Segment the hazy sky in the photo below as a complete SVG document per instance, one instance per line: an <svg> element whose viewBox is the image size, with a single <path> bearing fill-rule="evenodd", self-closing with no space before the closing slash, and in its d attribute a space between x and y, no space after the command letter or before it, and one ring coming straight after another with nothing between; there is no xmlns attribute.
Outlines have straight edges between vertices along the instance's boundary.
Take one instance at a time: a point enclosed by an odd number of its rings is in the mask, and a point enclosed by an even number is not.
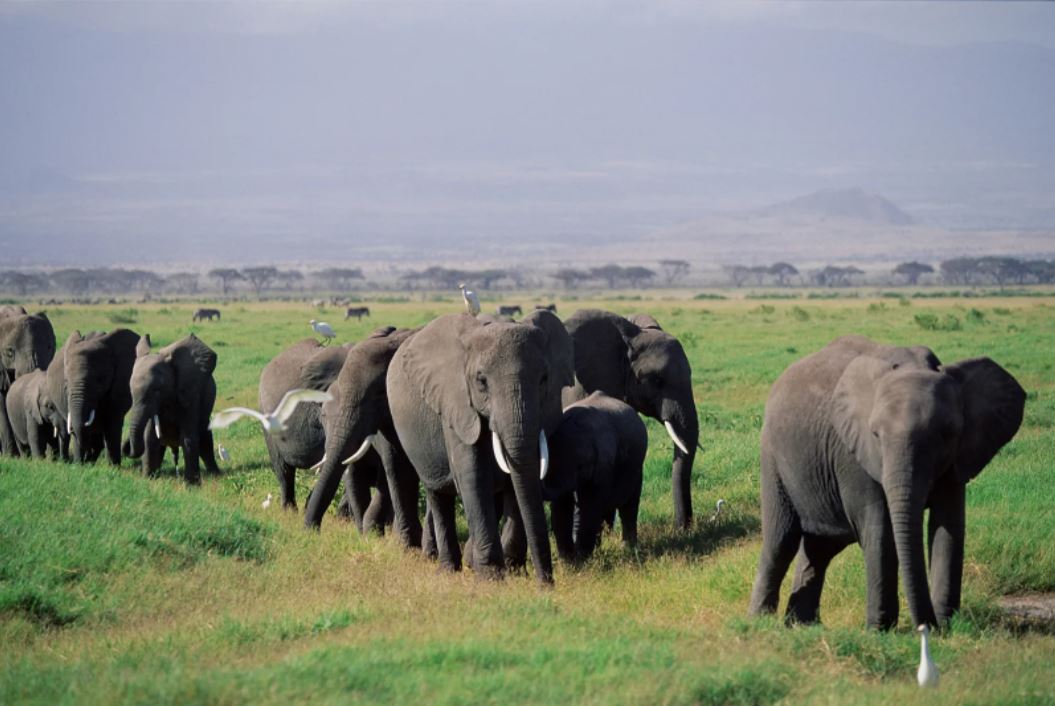
<svg viewBox="0 0 1055 706"><path fill-rule="evenodd" d="M295 250L350 259L393 246L412 254L431 241L586 242L638 236L722 211L748 209L820 188L856 186L883 193L924 221L953 225L1055 226L1055 4L1045 3L386 2L234 3L0 2L0 248L23 264L52 260L275 259Z"/></svg>

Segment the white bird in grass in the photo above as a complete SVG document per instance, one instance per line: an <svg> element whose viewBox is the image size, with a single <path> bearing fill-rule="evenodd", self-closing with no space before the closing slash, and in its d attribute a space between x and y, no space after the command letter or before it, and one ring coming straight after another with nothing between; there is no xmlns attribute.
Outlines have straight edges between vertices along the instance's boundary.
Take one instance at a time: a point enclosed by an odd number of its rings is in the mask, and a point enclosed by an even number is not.
<svg viewBox="0 0 1055 706"><path fill-rule="evenodd" d="M231 459L230 453L227 449L223 444L219 444L218 449L219 455L222 461L229 463Z"/></svg>
<svg viewBox="0 0 1055 706"><path fill-rule="evenodd" d="M262 502L261 507L264 509L268 509L271 504L273 496L271 493L268 493L266 499Z"/></svg>
<svg viewBox="0 0 1055 706"><path fill-rule="evenodd" d="M324 345L328 343L331 339L334 339L336 335L333 329L328 323L319 321L313 319L309 322L315 333L321 335L324 340Z"/></svg>
<svg viewBox="0 0 1055 706"><path fill-rule="evenodd" d="M939 670L930 655L928 642L929 632L929 628L926 624L918 626L917 630L921 637L921 651L920 664L917 673L917 680L920 687L927 688L934 688L938 686L939 682Z"/></svg>
<svg viewBox="0 0 1055 706"><path fill-rule="evenodd" d="M285 430L285 424L293 414L298 404L309 402L325 402L330 401L334 398L329 392L305 389L295 389L287 392L279 402L274 411L269 414L264 414L258 411L242 407L234 407L222 410L215 415L209 424L210 429L225 428L244 416L254 417L261 423L266 433L271 434L282 434Z"/></svg>
<svg viewBox="0 0 1055 706"><path fill-rule="evenodd" d="M713 522L717 521L718 518L722 511L726 501L723 499L718 499L715 506L715 510L710 519Z"/></svg>
<svg viewBox="0 0 1055 706"><path fill-rule="evenodd" d="M476 294L471 290L466 289L466 284L463 282L458 284L462 292L463 299L465 304L466 310L470 315L475 316L480 313L481 309L479 300Z"/></svg>

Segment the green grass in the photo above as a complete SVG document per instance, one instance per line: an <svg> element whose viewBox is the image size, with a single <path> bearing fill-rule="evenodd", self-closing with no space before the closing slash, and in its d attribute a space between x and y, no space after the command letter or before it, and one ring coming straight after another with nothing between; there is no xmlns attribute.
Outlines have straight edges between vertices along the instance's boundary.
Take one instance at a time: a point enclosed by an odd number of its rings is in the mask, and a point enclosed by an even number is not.
<svg viewBox="0 0 1055 706"><path fill-rule="evenodd" d="M160 478L144 479L129 460L119 470L0 459L0 699L0 703L520 703L657 704L892 703L1054 703L1055 639L1051 631L1023 631L1000 613L995 601L1006 593L1055 590L1055 506L1050 481L1055 448L1055 301L1051 298L935 299L904 306L876 297L780 300L694 299L653 301L637 298L557 300L563 316L580 307L602 306L624 314L648 311L684 341L693 369L704 451L698 456L692 487L698 521L689 533L672 530L669 467L672 444L659 425L649 420L650 448L646 463L639 550L629 554L609 535L586 567L557 566L555 589L541 591L527 575L495 582L439 573L434 564L399 548L392 538L363 538L331 515L318 535L303 530L300 515L260 507L265 494L276 490L258 427L237 424L220 435L234 462L198 489L185 488L167 459ZM767 389L788 364L849 332L897 344L925 343L945 362L988 354L1017 376L1029 394L1023 427L1015 439L969 487L963 611L933 643L943 682L938 692L922 693L914 683L918 644L905 616L898 630L887 634L865 630L863 564L859 549L850 547L832 563L822 603L823 626L787 628L778 619L752 620L744 616L758 553L758 440ZM311 333L307 321L320 315L308 303L239 304L223 307L223 322L190 322L196 303L137 304L135 329L162 346L193 331L218 351L218 405L255 404L259 371L277 352ZM452 296L425 303L364 297L373 318L345 323L336 308L323 312L343 341L358 340L380 324L417 325L460 306ZM118 307L66 307L48 312L61 340L73 330L109 329ZM314 477L302 471L297 490L302 501ZM718 522L708 518L718 497L728 502ZM919 314L934 316L936 328L921 327Z"/></svg>

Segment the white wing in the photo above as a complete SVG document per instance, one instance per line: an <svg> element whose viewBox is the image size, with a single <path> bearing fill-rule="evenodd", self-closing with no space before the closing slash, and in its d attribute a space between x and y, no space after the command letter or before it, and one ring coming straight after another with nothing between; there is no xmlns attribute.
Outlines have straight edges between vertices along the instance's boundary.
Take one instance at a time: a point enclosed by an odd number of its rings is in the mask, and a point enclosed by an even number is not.
<svg viewBox="0 0 1055 706"><path fill-rule="evenodd" d="M322 403L332 400L333 396L329 392L306 389L294 389L287 392L279 402L272 415L282 426L289 419L295 410L297 405L303 402L315 402Z"/></svg>
<svg viewBox="0 0 1055 706"><path fill-rule="evenodd" d="M237 407L222 410L215 414L209 425L209 429L216 429L225 428L244 416L250 416L255 418L266 428L266 418L258 411L246 408Z"/></svg>
<svg viewBox="0 0 1055 706"><path fill-rule="evenodd" d="M336 336L332 328L328 323L322 322L318 322L314 327L317 332L322 335L326 337L331 337Z"/></svg>
<svg viewBox="0 0 1055 706"><path fill-rule="evenodd" d="M479 300L475 292L468 290L465 292L471 314L475 315L480 313L480 305Z"/></svg>

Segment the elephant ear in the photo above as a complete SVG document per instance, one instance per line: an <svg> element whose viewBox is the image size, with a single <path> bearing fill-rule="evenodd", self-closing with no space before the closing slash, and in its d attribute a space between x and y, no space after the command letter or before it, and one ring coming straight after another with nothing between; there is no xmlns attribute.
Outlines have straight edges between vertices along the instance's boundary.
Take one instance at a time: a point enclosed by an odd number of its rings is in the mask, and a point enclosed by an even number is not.
<svg viewBox="0 0 1055 706"><path fill-rule="evenodd" d="M136 346L135 352L137 358L140 358L150 354L152 345L149 333L140 338L140 339Z"/></svg>
<svg viewBox="0 0 1055 706"><path fill-rule="evenodd" d="M629 316L628 320L632 323L643 329L651 329L659 331L663 330L655 318L648 314L640 313Z"/></svg>
<svg viewBox="0 0 1055 706"><path fill-rule="evenodd" d="M442 418L444 424L451 428L464 444L473 445L479 440L482 426L479 415L472 405L466 376L468 357L463 341L482 324L467 314L454 314L438 318L418 332L400 348L399 363L401 370L419 391L430 409Z"/></svg>
<svg viewBox="0 0 1055 706"><path fill-rule="evenodd" d="M564 325L556 315L547 310L536 310L523 319L521 323L533 326L545 334L544 350L549 367L543 414L543 425L547 434L552 434L561 423L562 408L561 399L563 388L575 385L575 358L573 341Z"/></svg>
<svg viewBox="0 0 1055 706"><path fill-rule="evenodd" d="M874 480L881 482L882 475L882 454L880 446L870 427L870 420L874 406L877 384L880 378L892 370L892 363L870 356L858 356L846 367L835 388L830 420L839 438L852 453L857 461Z"/></svg>
<svg viewBox="0 0 1055 706"><path fill-rule="evenodd" d="M951 375L961 383L964 423L955 459L956 472L964 483L970 481L987 465L1000 449L1014 437L1022 423L1026 393L1014 377L988 357L963 360L943 368L944 372Z"/></svg>
<svg viewBox="0 0 1055 706"><path fill-rule="evenodd" d="M301 367L301 386L307 389L324 391L336 380L344 364L350 349L342 347L333 347L325 348L321 348Z"/></svg>
<svg viewBox="0 0 1055 706"><path fill-rule="evenodd" d="M175 376L175 387L178 400L184 410L197 410L200 393L207 380L215 370L217 359L216 353L197 337L192 334L184 339L163 349L161 353L166 361L171 365Z"/></svg>

